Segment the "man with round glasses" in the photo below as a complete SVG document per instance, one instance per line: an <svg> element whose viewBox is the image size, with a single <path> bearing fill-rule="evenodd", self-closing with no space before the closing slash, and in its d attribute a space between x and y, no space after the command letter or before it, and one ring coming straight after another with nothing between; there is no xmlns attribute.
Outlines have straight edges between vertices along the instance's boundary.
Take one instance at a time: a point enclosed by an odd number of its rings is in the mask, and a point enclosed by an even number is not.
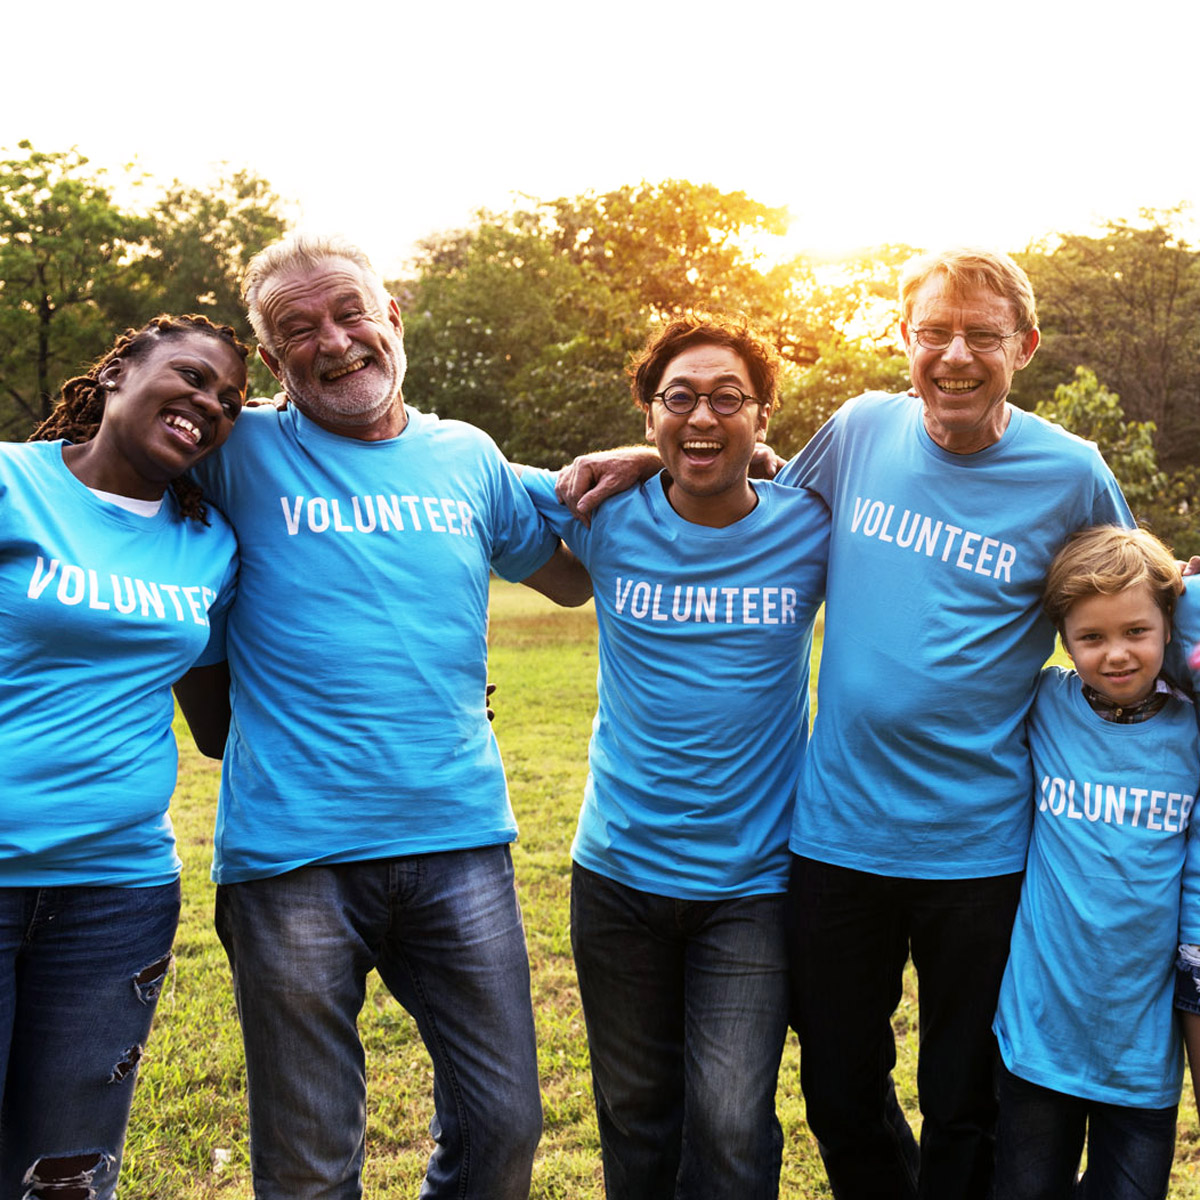
<svg viewBox="0 0 1200 1200"><path fill-rule="evenodd" d="M661 329L631 367L634 397L666 470L605 505L588 528L556 501L553 474L525 469L522 477L540 511L586 565L592 577L599 633L598 710L589 752L589 774L572 855L572 941L588 1036L608 1200L703 1197L707 1200L775 1200L783 1140L774 1105L778 1068L789 1021L785 922L790 816L808 728L808 670L813 620L823 595L829 524L825 503L808 491L747 479L747 469L775 402L778 355L742 322L686 317Z"/></svg>
<svg viewBox="0 0 1200 1200"><path fill-rule="evenodd" d="M845 404L776 479L818 492L833 516L816 728L804 762L790 842L794 854L789 896L793 966L793 1023L800 1034L806 1111L837 1197L986 1197L992 1178L994 1013L1028 843L1033 789L1023 725L1039 669L1053 648L1053 629L1039 609L1043 578L1054 553L1075 529L1098 523L1133 523L1118 486L1094 446L1006 402L1013 375L1030 361L1040 340L1029 278L1008 255L953 249L909 264L901 281L902 333L914 386L911 394L868 393ZM902 972L910 953L918 975L921 1033L918 1083L923 1121L919 1151L893 1089L895 1049L891 1018L902 996ZM563 484L581 491L603 465L584 461Z"/></svg>

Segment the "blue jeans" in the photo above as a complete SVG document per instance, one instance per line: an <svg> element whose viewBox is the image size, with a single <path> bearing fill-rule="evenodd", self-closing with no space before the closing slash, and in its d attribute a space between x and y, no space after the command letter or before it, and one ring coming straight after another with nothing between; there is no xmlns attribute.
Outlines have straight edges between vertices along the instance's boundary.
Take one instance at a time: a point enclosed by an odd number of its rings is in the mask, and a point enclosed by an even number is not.
<svg viewBox="0 0 1200 1200"><path fill-rule="evenodd" d="M0 1196L16 1198L79 1194L109 1200L115 1192L137 1073L162 985L172 963L171 949L181 905L178 881L159 887L0 887L0 1188Z"/></svg>
<svg viewBox="0 0 1200 1200"><path fill-rule="evenodd" d="M473 850L301 868L279 876L218 887L216 925L230 961L247 1062L252 1172L257 1200L307 1200L360 1197L365 1127L365 1055L355 1024L373 967L396 999L412 1014L433 1061L435 1114L431 1127L435 1142L420 1197L465 1200L526 1200L542 1123L527 953L508 845Z"/></svg>
<svg viewBox="0 0 1200 1200"><path fill-rule="evenodd" d="M1001 1064L998 1069L999 1113L996 1154L996 1196L1005 1200L1163 1200L1167 1194L1174 1153L1177 1106L1160 1109L1126 1107L1086 1100L1047 1089L1013 1075ZM1087 1173L1076 1187L1075 1180L1086 1136L1088 1153Z"/></svg>
<svg viewBox="0 0 1200 1200"><path fill-rule="evenodd" d="M996 1045L991 1029L1021 885L1021 874L958 880L928 880L879 876L803 858L794 858L789 893L789 926L793 971L792 1019L801 1040L801 1076L808 1122L818 1142L836 1200L905 1200L909 1198L980 1200L990 1194L994 1164ZM896 1061L891 1018L901 999L903 973L910 949L919 984L920 1050L917 1081L923 1121L919 1151L896 1097L891 1073Z"/></svg>
<svg viewBox="0 0 1200 1200"><path fill-rule="evenodd" d="M571 902L572 941L588 1037L608 1200L766 1200L777 1197L783 1138L774 1107L777 1074L787 1028L787 972L783 931L784 895L766 895L708 901L679 900L636 890L574 865Z"/></svg>

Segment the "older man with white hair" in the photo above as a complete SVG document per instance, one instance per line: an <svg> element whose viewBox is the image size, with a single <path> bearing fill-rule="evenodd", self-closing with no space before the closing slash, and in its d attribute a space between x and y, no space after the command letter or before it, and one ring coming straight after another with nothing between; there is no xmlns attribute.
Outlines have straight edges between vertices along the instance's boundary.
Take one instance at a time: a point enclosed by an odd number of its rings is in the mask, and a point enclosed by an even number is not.
<svg viewBox="0 0 1200 1200"><path fill-rule="evenodd" d="M222 456L199 474L204 489L235 525L241 550L240 591L226 631L232 712L216 824L217 927L231 963L247 1061L254 1188L259 1200L358 1197L361 1191L365 1120L364 1051L355 1026L372 968L413 1016L434 1063L435 1143L421 1196L521 1200L527 1196L541 1117L527 955L508 849L517 831L484 701L489 571L529 583L564 601L583 602L591 585L539 519L520 482L489 438L473 427L419 412L401 398L405 364L400 313L362 252L342 239L300 236L268 247L248 267L243 289L264 360L286 389L291 406L248 411ZM189 708L213 704L212 693L187 696ZM223 667L210 665L209 681L221 685Z"/></svg>

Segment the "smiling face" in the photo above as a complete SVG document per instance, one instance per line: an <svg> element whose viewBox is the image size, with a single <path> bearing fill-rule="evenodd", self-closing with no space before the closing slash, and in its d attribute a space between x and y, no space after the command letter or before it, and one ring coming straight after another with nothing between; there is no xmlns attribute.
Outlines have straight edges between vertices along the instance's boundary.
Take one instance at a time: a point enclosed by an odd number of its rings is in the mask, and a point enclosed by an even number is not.
<svg viewBox="0 0 1200 1200"><path fill-rule="evenodd" d="M1094 595L1081 598L1071 605L1063 621L1063 643L1081 679L1115 705L1127 707L1145 699L1153 690L1163 662L1165 647L1171 636L1164 614L1147 585L1142 583L1109 595Z"/></svg>
<svg viewBox="0 0 1200 1200"><path fill-rule="evenodd" d="M972 453L998 441L1009 423L1006 401L1014 372L1024 367L1032 358L1040 336L1035 328L1003 341L998 349L985 352L971 351L963 335L974 333L1014 334L1017 318L1011 302L986 288L968 289L959 294L949 287L945 276L936 272L915 292L909 317L901 325L913 385L923 401L926 429L937 444L954 453ZM932 327L955 334L944 350L929 350L919 345L913 330Z"/></svg>
<svg viewBox="0 0 1200 1200"><path fill-rule="evenodd" d="M365 439L392 437L402 429L405 421L400 390L406 366L399 309L392 300L384 311L358 265L343 258L328 258L313 267L288 273L269 280L263 287L259 302L262 316L272 334L273 352L261 347L260 353L293 402L311 419L335 433Z"/></svg>
<svg viewBox="0 0 1200 1200"><path fill-rule="evenodd" d="M246 364L228 341L196 331L160 336L141 357L112 360L99 374L106 402L99 430L91 441L69 448L68 464L85 483L98 489L144 499L160 498L168 484L224 442L243 404L246 385Z"/></svg>
<svg viewBox="0 0 1200 1200"><path fill-rule="evenodd" d="M684 518L699 524L723 526L739 519L755 507L755 495L747 480L747 468L756 444L765 434L770 411L755 401L748 401L735 413L727 417L714 413L705 398L688 414L671 414L657 398L646 413L646 437L655 444L672 481L668 494L673 506ZM723 385L731 385L752 396L754 390L746 363L735 350L721 345L702 343L685 349L667 363L654 390L661 393L673 385L686 383L697 393L706 394Z"/></svg>

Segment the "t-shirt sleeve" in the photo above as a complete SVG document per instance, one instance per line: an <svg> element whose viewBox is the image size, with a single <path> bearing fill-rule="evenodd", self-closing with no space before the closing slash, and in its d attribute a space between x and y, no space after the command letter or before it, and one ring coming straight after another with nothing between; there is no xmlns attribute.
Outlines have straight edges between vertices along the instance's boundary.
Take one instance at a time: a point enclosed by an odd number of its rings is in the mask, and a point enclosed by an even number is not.
<svg viewBox="0 0 1200 1200"><path fill-rule="evenodd" d="M1200 819L1193 810L1188 828L1187 848L1182 880L1179 937L1181 943L1195 944L1200 943Z"/></svg>
<svg viewBox="0 0 1200 1200"><path fill-rule="evenodd" d="M1117 481L1096 450L1095 487L1091 516L1093 524L1115 524L1133 528L1136 524L1131 511Z"/></svg>
<svg viewBox="0 0 1200 1200"><path fill-rule="evenodd" d="M537 510L557 536L561 538L574 553L585 561L588 541L588 527L572 516L569 509L559 501L556 494L557 472L539 468L524 467L520 478Z"/></svg>
<svg viewBox="0 0 1200 1200"><path fill-rule="evenodd" d="M840 427L844 418L841 410L830 417L799 453L786 464L776 477L776 482L786 486L805 487L821 496L827 506L831 506L836 483L837 449L840 438Z"/></svg>
<svg viewBox="0 0 1200 1200"><path fill-rule="evenodd" d="M548 561L557 547L558 539L550 525L542 518L516 472L501 455L495 465L492 493L492 542L491 565L496 574L510 581L524 580Z"/></svg>

